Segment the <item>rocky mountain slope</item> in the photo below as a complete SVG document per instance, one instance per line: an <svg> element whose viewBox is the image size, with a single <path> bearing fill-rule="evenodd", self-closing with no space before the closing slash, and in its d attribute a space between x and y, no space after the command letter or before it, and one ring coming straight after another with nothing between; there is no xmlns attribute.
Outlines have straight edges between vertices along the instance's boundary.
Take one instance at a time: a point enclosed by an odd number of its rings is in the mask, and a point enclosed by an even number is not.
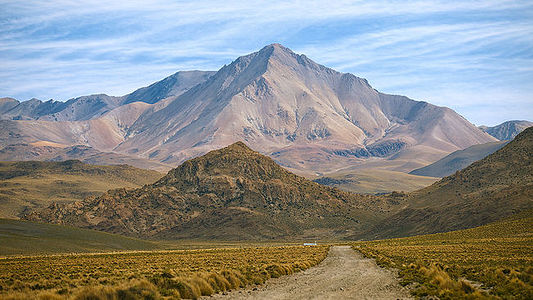
<svg viewBox="0 0 533 300"><path fill-rule="evenodd" d="M497 142L475 145L462 150L458 150L435 162L427 166L409 172L409 174L433 177L445 177L453 174L457 171L466 167L472 163L481 159L498 150L508 143L504 141L502 142Z"/></svg>
<svg viewBox="0 0 533 300"><path fill-rule="evenodd" d="M403 199L409 203L407 207L377 225L364 236L368 238L375 238L412 235L428 233L442 232L473 227L486 224L533 207L533 126L518 135L515 139L499 150L483 159L472 164L466 168L428 187L412 193Z"/></svg>
<svg viewBox="0 0 533 300"><path fill-rule="evenodd" d="M502 141L507 140L511 140L515 138L518 134L527 128L533 126L533 122L521 120L511 120L513 121L508 121L493 127L483 126L478 127L492 136Z"/></svg>
<svg viewBox="0 0 533 300"><path fill-rule="evenodd" d="M77 98L60 104L46 115L38 115L38 120L21 121L5 120L0 123L0 148L15 144L29 144L41 142L51 142L65 146L84 145L103 151L138 157L176 166L186 160L239 141L244 141L252 148L271 157L288 169L302 175L311 176L356 165L393 171L407 172L433 162L452 152L477 144L491 142L497 140L473 125L452 110L400 96L383 94L372 88L366 80L347 73L341 73L321 65L278 44L271 44L254 53L240 57L217 72L179 72L161 81L122 97L98 95ZM23 102L1 115L10 117Z"/></svg>
<svg viewBox="0 0 533 300"><path fill-rule="evenodd" d="M306 180L283 169L271 159L249 149L245 144L239 142L222 149L213 151L203 156L187 161L153 184L134 190L113 190L101 196L70 204L54 204L44 210L27 215L27 219L64 224L139 237L162 238L238 239L255 240L277 238L324 238L331 239L357 233L393 212L399 207L400 203L391 198L381 198L373 196L352 194Z"/></svg>
<svg viewBox="0 0 533 300"><path fill-rule="evenodd" d="M60 162L39 162L35 161L15 162L0 162L0 218L17 218L23 211L47 207L51 202L71 202L84 199L86 197L100 195L110 189L123 188L136 188L155 181L164 175L155 171L140 169L125 165L109 166L97 166L85 164L76 160L69 160Z"/></svg>

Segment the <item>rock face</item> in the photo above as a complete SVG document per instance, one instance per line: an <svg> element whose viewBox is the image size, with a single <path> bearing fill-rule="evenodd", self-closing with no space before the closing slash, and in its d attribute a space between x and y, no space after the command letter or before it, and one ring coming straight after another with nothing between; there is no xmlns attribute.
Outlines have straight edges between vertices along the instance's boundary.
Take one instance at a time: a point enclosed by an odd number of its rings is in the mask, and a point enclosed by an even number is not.
<svg viewBox="0 0 533 300"><path fill-rule="evenodd" d="M472 163L481 159L495 152L507 144L507 141L495 142L471 146L463 150L459 150L452 153L434 163L422 168L411 171L409 174L433 177L445 177L451 175L460 170L466 167Z"/></svg>
<svg viewBox="0 0 533 300"><path fill-rule="evenodd" d="M447 177L428 187L412 193L403 199L408 203L407 207L382 222L367 233L364 238L378 238L442 232L473 227L483 225L532 208L533 202L533 126L520 133L517 137L502 148L485 158L474 163L451 176Z"/></svg>
<svg viewBox="0 0 533 300"><path fill-rule="evenodd" d="M68 145L83 144L102 151L112 151L141 157L176 166L186 160L243 140L253 149L270 156L284 166L301 174L312 174L340 169L352 165L369 163L368 167L382 167L397 171L410 171L435 161L449 153L476 144L491 142L497 140L473 125L450 109L412 100L407 97L383 94L372 88L366 80L347 73L341 73L321 65L278 44L271 44L254 53L239 58L216 72L179 72L161 81L122 97L96 95L77 98L52 107L47 115L39 115L31 122L10 121L1 125L12 130L0 134L0 146L18 143L30 143L45 141ZM136 104L136 109L121 109ZM133 113L116 113L127 110ZM3 116L11 116L8 110Z"/></svg>
<svg viewBox="0 0 533 300"><path fill-rule="evenodd" d="M393 200L367 195L351 194L315 183L293 174L280 167L271 159L249 149L245 144L239 142L222 149L210 152L203 156L187 161L153 184L134 190L113 190L98 198L89 198L83 201L65 205L55 204L45 210L28 215L27 219L64 224L139 237L160 238L242 239L254 240L276 238L335 238L361 231L370 224L385 217L400 205Z"/></svg>
<svg viewBox="0 0 533 300"><path fill-rule="evenodd" d="M514 139L518 134L527 128L533 126L533 122L525 121L514 120L512 121L508 121L494 127L480 126L480 130L481 129L501 141Z"/></svg>

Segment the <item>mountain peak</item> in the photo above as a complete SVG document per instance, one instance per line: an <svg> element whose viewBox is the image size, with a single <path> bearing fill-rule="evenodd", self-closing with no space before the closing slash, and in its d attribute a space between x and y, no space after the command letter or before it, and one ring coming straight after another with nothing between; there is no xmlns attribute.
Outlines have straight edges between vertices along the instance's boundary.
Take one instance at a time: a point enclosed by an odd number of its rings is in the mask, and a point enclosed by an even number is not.
<svg viewBox="0 0 533 300"><path fill-rule="evenodd" d="M185 162L183 164L172 170L164 177L159 182L165 184L179 182L186 180L193 182L193 178L201 177L207 174L224 174L230 176L240 176L244 175L258 180L273 176L287 176L289 173L278 165L270 158L250 149L247 145L240 141L226 147L211 151L204 155Z"/></svg>
<svg viewBox="0 0 533 300"><path fill-rule="evenodd" d="M257 52L256 52L258 57L261 57L268 61L277 60L284 64L291 64L291 61L295 60L299 60L300 57L304 57L306 56L296 54L290 49L278 43L274 43L266 46Z"/></svg>
<svg viewBox="0 0 533 300"><path fill-rule="evenodd" d="M278 43L273 43L264 47L259 51L267 50L282 51L287 52L294 53L292 50Z"/></svg>

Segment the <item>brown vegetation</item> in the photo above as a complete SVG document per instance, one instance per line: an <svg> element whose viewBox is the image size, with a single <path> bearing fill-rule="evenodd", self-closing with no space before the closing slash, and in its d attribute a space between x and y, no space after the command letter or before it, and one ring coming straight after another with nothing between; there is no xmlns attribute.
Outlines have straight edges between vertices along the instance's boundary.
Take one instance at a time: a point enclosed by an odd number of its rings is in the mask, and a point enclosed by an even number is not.
<svg viewBox="0 0 533 300"><path fill-rule="evenodd" d="M195 299L201 296L234 289L253 284L261 284L269 278L285 275L314 266L325 258L329 247L325 246L304 247L300 246L288 246L284 247L260 247L256 248L162 251L83 255L65 255L7 258L0 259L0 298L11 299L25 299L29 298L48 299L155 299L168 298L173 299L186 298Z"/></svg>

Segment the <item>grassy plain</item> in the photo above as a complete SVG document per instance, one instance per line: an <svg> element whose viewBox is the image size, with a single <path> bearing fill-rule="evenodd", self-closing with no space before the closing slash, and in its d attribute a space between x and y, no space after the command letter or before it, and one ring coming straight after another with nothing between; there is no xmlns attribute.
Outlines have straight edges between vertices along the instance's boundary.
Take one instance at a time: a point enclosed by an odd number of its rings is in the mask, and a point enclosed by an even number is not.
<svg viewBox="0 0 533 300"><path fill-rule="evenodd" d="M58 253L111 251L132 250L152 250L164 248L171 246L156 242L146 241L98 231L77 228L66 226L0 218L0 256L15 255L56 254Z"/></svg>
<svg viewBox="0 0 533 300"><path fill-rule="evenodd" d="M533 212L529 211L512 218L475 228L444 233L404 238L354 243L354 247L368 257L375 259L380 266L397 268L404 284L414 284L413 294L420 297L434 295L442 299L476 299L480 298L509 299L533 299Z"/></svg>
<svg viewBox="0 0 533 300"><path fill-rule="evenodd" d="M154 251L137 252L15 257L5 257L0 259L0 298L15 299L39 298L44 299L127 299L196 298L200 296L237 288L252 284L260 284L269 278L289 274L317 264L326 257L329 246L285 246L283 247L260 247L194 250Z"/></svg>

